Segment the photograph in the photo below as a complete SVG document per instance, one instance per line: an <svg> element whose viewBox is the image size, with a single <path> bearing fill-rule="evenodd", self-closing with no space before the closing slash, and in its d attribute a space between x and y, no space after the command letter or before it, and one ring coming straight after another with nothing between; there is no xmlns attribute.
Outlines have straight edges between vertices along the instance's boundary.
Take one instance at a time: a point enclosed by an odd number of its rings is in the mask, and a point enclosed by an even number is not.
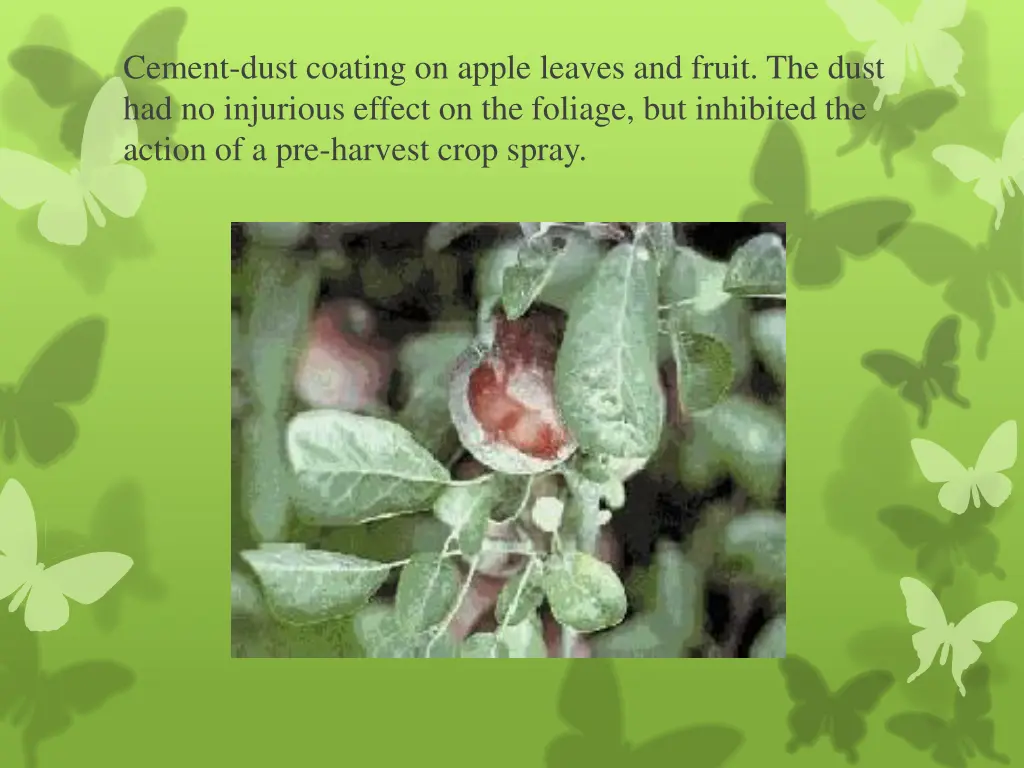
<svg viewBox="0 0 1024 768"><path fill-rule="evenodd" d="M781 658L786 649L786 223L772 222L238 222L231 224L232 490L231 555L231 656L237 658Z"/></svg>

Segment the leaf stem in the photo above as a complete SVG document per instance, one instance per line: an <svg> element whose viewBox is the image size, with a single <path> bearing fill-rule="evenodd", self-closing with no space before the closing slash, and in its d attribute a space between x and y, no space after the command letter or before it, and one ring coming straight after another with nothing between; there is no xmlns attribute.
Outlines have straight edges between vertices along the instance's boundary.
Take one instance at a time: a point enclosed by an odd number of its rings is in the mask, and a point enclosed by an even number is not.
<svg viewBox="0 0 1024 768"><path fill-rule="evenodd" d="M485 539L482 547L483 551L490 553L496 553L512 555L522 555L533 556L536 551L532 545L520 546L514 543L507 542L497 539Z"/></svg>
<svg viewBox="0 0 1024 768"><path fill-rule="evenodd" d="M537 559L532 553L523 572L518 586L511 603L505 613L505 617L501 621L496 634L499 634L507 628L509 619L515 613L533 567L537 564Z"/></svg>
<svg viewBox="0 0 1024 768"><path fill-rule="evenodd" d="M404 559L393 561L383 564L387 568L391 569L404 567L409 564L412 558L404 558ZM464 553L459 549L454 549L450 550L444 550L438 555L442 558L447 558L463 556Z"/></svg>
<svg viewBox="0 0 1024 768"><path fill-rule="evenodd" d="M481 557L477 555L470 560L469 568L456 600L453 606L446 617L437 627L426 647L424 653L424 658L429 658L431 650L435 643L448 628L456 616L472 585L472 581L474 577Z"/></svg>
<svg viewBox="0 0 1024 768"><path fill-rule="evenodd" d="M577 634L575 630L568 626L561 625L560 652L560 657L565 658L572 658L576 640ZM574 536L575 541L563 542L556 531L553 535L553 540L557 543L559 554L570 552L578 549L582 536L580 531L575 538Z"/></svg>
<svg viewBox="0 0 1024 768"><path fill-rule="evenodd" d="M697 297L689 297L691 298L681 299L665 304L658 304L658 312L668 312L674 309L685 306L693 306L697 301Z"/></svg>

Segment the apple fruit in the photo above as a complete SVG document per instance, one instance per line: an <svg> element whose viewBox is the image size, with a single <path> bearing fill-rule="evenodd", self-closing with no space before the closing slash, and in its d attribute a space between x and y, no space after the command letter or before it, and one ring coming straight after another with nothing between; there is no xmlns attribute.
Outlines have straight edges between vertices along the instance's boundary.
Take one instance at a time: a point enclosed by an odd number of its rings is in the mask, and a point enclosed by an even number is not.
<svg viewBox="0 0 1024 768"><path fill-rule="evenodd" d="M449 390L449 405L454 425L465 449L485 466L506 474L536 474L555 467L570 457L578 447L563 422L556 403L554 389L555 363L564 330L565 316L560 310L546 307L532 310L517 320L508 319L499 309L492 317L485 331L456 361Z"/></svg>
<svg viewBox="0 0 1024 768"><path fill-rule="evenodd" d="M376 341L376 319L372 309L365 302L349 299L338 299L324 304L316 310L310 324L306 344L300 355L294 378L294 389L299 399L311 408L331 408L348 411L364 411L378 404L386 393L393 366L391 354Z"/></svg>

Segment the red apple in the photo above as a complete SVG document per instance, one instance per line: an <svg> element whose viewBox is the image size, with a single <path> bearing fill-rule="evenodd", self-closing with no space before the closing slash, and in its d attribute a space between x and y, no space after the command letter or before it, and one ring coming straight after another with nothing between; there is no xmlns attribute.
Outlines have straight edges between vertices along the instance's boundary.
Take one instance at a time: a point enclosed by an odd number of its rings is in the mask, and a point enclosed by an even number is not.
<svg viewBox="0 0 1024 768"><path fill-rule="evenodd" d="M497 471L509 474L533 474L547 470L566 460L577 447L563 422L555 402L554 387L555 363L564 328L564 313L548 308L532 311L521 318L512 321L499 312L494 315L488 338L478 339L457 361L452 378L449 403L454 423L464 447L480 462Z"/></svg>
<svg viewBox="0 0 1024 768"><path fill-rule="evenodd" d="M307 341L298 363L294 381L295 393L307 406L318 408L333 408L348 411L365 410L378 403L385 393L392 369L391 355L375 341L376 322L372 309L361 301L345 299L328 302L316 311L310 324Z"/></svg>

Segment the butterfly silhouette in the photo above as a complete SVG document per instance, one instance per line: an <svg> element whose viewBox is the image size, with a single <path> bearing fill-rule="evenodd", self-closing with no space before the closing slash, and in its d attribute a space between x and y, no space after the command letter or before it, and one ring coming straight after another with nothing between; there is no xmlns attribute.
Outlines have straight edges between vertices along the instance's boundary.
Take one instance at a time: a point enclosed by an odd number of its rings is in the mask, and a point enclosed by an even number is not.
<svg viewBox="0 0 1024 768"><path fill-rule="evenodd" d="M957 106L959 99L951 90L929 89L906 97L898 101L887 100L876 110L867 110L864 119L847 121L851 131L850 140L836 150L837 156L844 156L870 142L879 148L885 174L889 179L894 176L894 156L914 145L918 134L933 127L941 117L950 112ZM865 79L850 79L848 83L848 99L854 103L865 104L870 102L875 90L870 81ZM855 62L863 59L862 55L851 53L845 57Z"/></svg>
<svg viewBox="0 0 1024 768"><path fill-rule="evenodd" d="M931 410L931 402L940 396L964 409L970 407L970 402L958 393L959 369L955 363L959 354L959 317L949 316L940 321L931 331L924 347L923 361L919 363L900 353L889 350L878 350L866 353L862 359L862 367L876 374L889 387L899 387L899 396L919 409L918 425L922 428L927 426Z"/></svg>
<svg viewBox="0 0 1024 768"><path fill-rule="evenodd" d="M907 620L921 630L913 635L912 643L920 662L918 669L908 677L907 682L912 682L930 668L941 651L939 665L944 666L949 656L952 675L961 695L966 695L966 688L962 681L962 673L982 655L976 643L988 643L995 639L1005 623L1017 613L1017 605L1008 601L994 601L976 608L955 624L948 620L940 603L928 586L913 577L904 577L899 581L906 602Z"/></svg>
<svg viewBox="0 0 1024 768"><path fill-rule="evenodd" d="M76 158L81 155L84 129L89 110L98 92L111 75L123 77L125 60L132 55L144 55L147 61L176 62L178 57L178 44L187 19L185 9L174 7L160 10L142 22L132 34L115 61L112 72L106 75L100 74L69 52L46 45L26 45L15 49L8 57L12 68L29 81L39 96L47 105L64 110L61 122L61 142ZM127 94L134 104L155 104L164 102L170 95L157 80L147 78L140 80L126 80ZM139 121L139 133L144 143L151 143L173 135L179 118L175 114L171 120Z"/></svg>
<svg viewBox="0 0 1024 768"><path fill-rule="evenodd" d="M938 146L933 152L933 159L948 168L960 182L975 182L974 194L980 199L995 208L994 229L999 230L1005 208L1004 195L1011 198L1015 196L1014 186L1024 193L1024 113L1020 113L1005 136L1001 157L992 159L975 149L959 144Z"/></svg>
<svg viewBox="0 0 1024 768"><path fill-rule="evenodd" d="M967 317L978 327L979 335L976 348L977 358L984 359L995 328L996 318L995 305L1005 308L1010 307L1011 297L1024 301L1024 203L1019 198L1006 206L1002 228L990 227L987 242L975 247L959 236L934 225L914 222L909 224L886 246L887 250L901 260L917 278L929 285L944 285L943 300L954 311Z"/></svg>
<svg viewBox="0 0 1024 768"><path fill-rule="evenodd" d="M923 476L931 483L943 483L938 496L941 507L960 516L966 511L973 500L974 508L979 508L981 497L992 507L999 507L1008 499L1012 489L1012 482L1002 473L1013 467L1017 457L1017 421L1010 420L999 425L985 443L975 464L967 469L951 454L936 443L918 438L911 441L912 449Z"/></svg>
<svg viewBox="0 0 1024 768"><path fill-rule="evenodd" d="M53 110L42 101L29 81L16 74L9 78L0 91L0 115L5 131L10 130L9 136L17 133L32 141L41 157L54 161L66 159L70 154L60 139L60 123L54 120ZM26 32L22 45L35 44L67 49L70 44L67 32L62 22L51 14L42 14L32 23Z"/></svg>
<svg viewBox="0 0 1024 768"><path fill-rule="evenodd" d="M786 745L787 752L794 753L802 747L813 746L823 735L828 735L835 751L845 756L849 764L859 761L857 747L867 734L866 715L875 709L895 681L891 672L879 670L864 672L851 679L833 694L820 672L806 660L798 656L789 655L779 662L788 693L794 704L787 719L792 738Z"/></svg>
<svg viewBox="0 0 1024 768"><path fill-rule="evenodd" d="M550 768L568 768L581 765L596 764L650 766L677 766L682 759L689 768L714 768L726 764L743 742L743 734L728 725L704 724L685 727L637 746L626 743L623 732L621 696L612 661L605 659L589 659L570 662L558 706L560 716L576 733L558 736L549 746L546 753L546 765Z"/></svg>
<svg viewBox="0 0 1024 768"><path fill-rule="evenodd" d="M936 594L953 583L956 567L964 563L980 575L990 574L999 579L1005 578L1005 572L998 566L999 540L987 527L994 516L994 510L990 508L972 511L970 515L947 515L943 521L918 508L904 505L894 505L879 510L878 516L883 525L893 532L904 546L916 552L916 570L931 581Z"/></svg>
<svg viewBox="0 0 1024 768"><path fill-rule="evenodd" d="M126 554L132 558L134 565L115 590L110 592L90 610L99 628L109 632L117 626L124 608L129 599L151 602L161 601L166 596L166 585L152 569L149 543L147 538L143 491L137 482L126 480L114 484L104 494L96 506L86 535L70 532L48 529L43 556L49 561L68 558L97 548L110 549Z"/></svg>
<svg viewBox="0 0 1024 768"><path fill-rule="evenodd" d="M8 463L16 460L19 434L29 460L37 466L48 466L65 456L76 443L79 428L66 406L83 402L91 395L96 383L106 332L106 320L92 316L72 324L48 344L31 364L19 383L13 387L0 385L0 428L3 432L3 454Z"/></svg>
<svg viewBox="0 0 1024 768"><path fill-rule="evenodd" d="M124 146L138 143L137 124L120 116L126 92L122 79L116 77L109 80L97 93L85 123L79 168L69 173L29 154L9 149L0 149L0 198L16 209L24 210L41 204L37 222L39 232L46 240L61 245L78 246L87 238L89 214L100 228L106 225L106 218L99 203L121 218L131 218L138 211L146 192L145 178L140 169L122 162Z"/></svg>
<svg viewBox="0 0 1024 768"><path fill-rule="evenodd" d="M32 632L46 632L58 630L66 624L70 616L69 599L88 605L98 601L125 576L133 564L132 558L113 552L95 552L74 557L45 568L39 559L36 519L32 503L23 486L17 480L9 479L0 491L0 553L0 601L13 596L8 611L13 613L23 606L25 625Z"/></svg>
<svg viewBox="0 0 1024 768"><path fill-rule="evenodd" d="M1007 124L997 125L994 119L994 96L998 97L998 90L993 90L993 67L997 65L987 53L991 48L991 30L1002 26L998 19L992 19L982 10L969 6L962 22L957 28L956 35L965 52L964 60L956 77L970 95L969 105L965 103L941 119L940 123L928 134L929 142L919 142L909 152L915 162L921 163L928 176L929 185L935 192L944 196L952 192L960 184L948 168L935 161L932 153L936 145L961 142L969 139L973 146L991 148L994 152L1005 139Z"/></svg>
<svg viewBox="0 0 1024 768"><path fill-rule="evenodd" d="M5 722L21 732L23 758L26 768L39 768L39 746L44 741L58 737L71 728L76 718L95 712L117 696L126 692L134 685L135 675L130 669L112 660L92 660L75 663L53 672L42 669L37 635L27 631L14 614L0 610L0 646L5 650L0 657L0 722Z"/></svg>
<svg viewBox="0 0 1024 768"><path fill-rule="evenodd" d="M881 61L884 65L881 76L872 79L879 91L873 108L878 109L886 96L897 95L903 87L909 61L911 72L915 72L918 59L922 65L925 73L936 87L950 86L958 95L963 96L965 91L955 79L963 58L962 47L946 30L960 25L966 10L966 0L922 0L910 22L902 23L885 7L875 0L828 0L828 5L841 19L852 37L858 41L872 43L864 57L870 62Z"/></svg>
<svg viewBox="0 0 1024 768"><path fill-rule="evenodd" d="M947 720L929 712L905 712L894 715L886 721L886 729L919 751L929 752L935 762L948 768L967 768L967 759L980 755L995 762L1006 764L1010 762L1009 758L995 750L995 722L989 715L992 704L989 682L990 672L986 666L980 665L968 671L965 676L972 693L969 697L954 696L953 717Z"/></svg>
<svg viewBox="0 0 1024 768"><path fill-rule="evenodd" d="M808 170L804 152L794 128L784 122L776 122L770 127L754 165L752 181L754 187L767 201L748 206L740 216L744 222L786 221L790 227L787 251L796 284L808 287L823 287L833 284L840 278L843 268L842 252L862 258L870 255L886 244L906 223L914 211L908 203L892 198L871 198L835 207L819 214L810 208Z"/></svg>

